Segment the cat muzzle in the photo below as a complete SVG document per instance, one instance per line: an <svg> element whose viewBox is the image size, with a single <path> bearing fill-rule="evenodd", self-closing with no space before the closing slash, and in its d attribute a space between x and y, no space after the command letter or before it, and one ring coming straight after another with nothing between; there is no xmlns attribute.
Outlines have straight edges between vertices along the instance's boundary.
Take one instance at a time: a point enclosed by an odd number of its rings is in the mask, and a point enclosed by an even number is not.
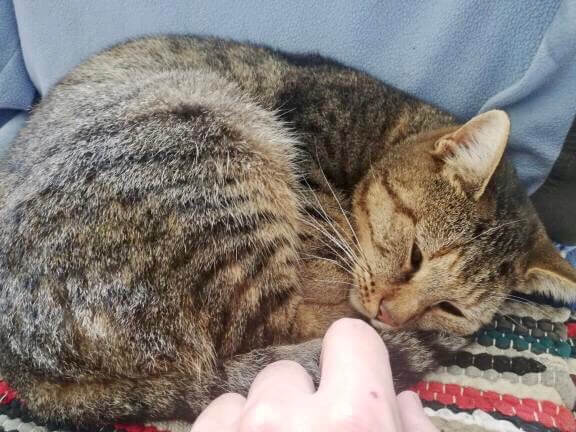
<svg viewBox="0 0 576 432"><path fill-rule="evenodd" d="M378 314L376 317L377 320L389 326L393 327L397 327L398 325L393 318L390 313L384 301L381 301L379 308Z"/></svg>

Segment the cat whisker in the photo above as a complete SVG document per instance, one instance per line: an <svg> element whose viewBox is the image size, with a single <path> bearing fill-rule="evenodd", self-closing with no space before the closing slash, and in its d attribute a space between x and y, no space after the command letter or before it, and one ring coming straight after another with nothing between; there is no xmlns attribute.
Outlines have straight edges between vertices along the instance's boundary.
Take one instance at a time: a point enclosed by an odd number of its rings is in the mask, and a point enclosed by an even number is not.
<svg viewBox="0 0 576 432"><path fill-rule="evenodd" d="M299 298L305 302L317 303L319 299L312 297L300 295Z"/></svg>
<svg viewBox="0 0 576 432"><path fill-rule="evenodd" d="M317 195L306 180L305 182L310 191L314 196L318 204L319 208L317 209L323 218L323 220L327 223L338 238L339 241L337 242L333 239L334 242L347 253L353 263L357 265L365 271L369 271L368 270L362 260L360 260L357 254L351 246L349 241L344 237L342 233L331 219L322 205ZM324 227L321 228L325 229Z"/></svg>
<svg viewBox="0 0 576 432"><path fill-rule="evenodd" d="M524 302L512 299L509 299L509 301L527 306L529 306L539 311L544 317L548 319L552 319L553 315L548 311L547 311L541 307L536 305L536 304Z"/></svg>
<svg viewBox="0 0 576 432"><path fill-rule="evenodd" d="M317 163L321 173L325 181L341 212L356 242L357 248L361 255L363 259L366 259L361 248L360 242L358 237L354 229L339 200L325 174L319 162L318 150L316 147L316 153Z"/></svg>
<svg viewBox="0 0 576 432"><path fill-rule="evenodd" d="M531 304L535 306L543 306L542 304L538 303L524 297L517 296L513 294L509 294L506 297L507 299L511 299L524 302L525 303Z"/></svg>
<svg viewBox="0 0 576 432"><path fill-rule="evenodd" d="M304 253L304 255L306 255L311 259L316 259L323 260L339 267L347 273L353 275L353 272L349 271L351 270L347 268L342 265L342 264L335 260L318 256L310 254Z"/></svg>
<svg viewBox="0 0 576 432"><path fill-rule="evenodd" d="M354 251L350 246L349 243L343 236L341 232L337 228L334 223L328 215L325 209L322 205L317 195L306 180L306 184L318 203L319 208L317 209L322 216L324 221L328 224L337 237L337 239L330 235L327 230L312 218L310 219L318 224L315 226L320 230L347 254L351 261L366 271L368 270L363 265Z"/></svg>
<svg viewBox="0 0 576 432"><path fill-rule="evenodd" d="M506 226L513 225L527 220L525 219L519 219L517 220L509 221L488 229L475 236L468 240L467 241L466 243L469 243L478 238L499 230Z"/></svg>
<svg viewBox="0 0 576 432"><path fill-rule="evenodd" d="M545 305L539 304L530 300L526 299L522 297L518 297L513 295L507 294L494 293L493 296L502 300L530 306L539 311L543 315L548 318L552 318L550 312L545 309ZM500 314L505 315L501 312L496 312Z"/></svg>
<svg viewBox="0 0 576 432"><path fill-rule="evenodd" d="M500 315L507 318L509 320L514 324L519 327L520 327L523 325L514 318L511 315L502 313L497 313Z"/></svg>
<svg viewBox="0 0 576 432"><path fill-rule="evenodd" d="M330 285L329 289L332 293L348 295L349 294L351 290L355 289L355 287L341 286L334 285ZM310 283L314 283L319 281L313 280L308 280L305 282Z"/></svg>
<svg viewBox="0 0 576 432"><path fill-rule="evenodd" d="M335 245L342 249L342 251L347 253L351 258L355 258L355 255L350 253L350 251L346 248L346 244L341 237L335 237L331 234L329 232L324 226L317 221L310 217L310 219L303 218L301 221L306 224L314 228L321 233L326 236L335 243Z"/></svg>
<svg viewBox="0 0 576 432"><path fill-rule="evenodd" d="M342 252L346 254L346 258L340 254L338 250L336 249L330 244L326 242L322 239L317 239L321 242L340 258L343 262L349 265L352 270L355 262L354 256L351 256L347 251L343 249L339 239L334 238L325 228L320 225L315 225L311 222L306 220L302 220L303 223L307 224L318 231L332 241L333 244L338 247Z"/></svg>
<svg viewBox="0 0 576 432"><path fill-rule="evenodd" d="M328 224L334 233L337 237L336 238L330 234L325 227L324 227L318 222L313 219L310 219L317 224L316 227L332 240L336 244L350 257L352 261L357 262L357 257L353 250L349 246L347 241L343 237L339 230L334 226L334 222L328 217L324 209L322 207L321 212L322 217L323 215L323 220ZM313 190L312 193L315 194ZM317 197L315 198L319 201ZM319 203L320 207L322 205Z"/></svg>
<svg viewBox="0 0 576 432"><path fill-rule="evenodd" d="M540 304L530 300L519 297L513 296L515 297L508 297L508 300L511 301L518 303L529 305L540 311L541 313L549 318L553 317L552 316L549 311L546 310L545 305Z"/></svg>
<svg viewBox="0 0 576 432"><path fill-rule="evenodd" d="M305 278L308 280L317 282L326 283L343 284L358 288L360 286L358 285L350 282L338 280L324 279L319 279Z"/></svg>

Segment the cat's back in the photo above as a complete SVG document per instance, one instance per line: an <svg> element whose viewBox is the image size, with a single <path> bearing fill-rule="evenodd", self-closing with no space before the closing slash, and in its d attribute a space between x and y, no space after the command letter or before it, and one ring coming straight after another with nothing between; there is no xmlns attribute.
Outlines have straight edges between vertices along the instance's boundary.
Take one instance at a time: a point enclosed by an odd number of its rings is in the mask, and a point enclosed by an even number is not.
<svg viewBox="0 0 576 432"><path fill-rule="evenodd" d="M218 151L219 146L211 147L209 139L203 139L204 146L198 147L197 142L204 126L208 132L216 114L222 120L228 117L233 129L244 127L275 126L275 117L262 108L265 97L261 76L266 76L272 88L285 72L284 67L267 49L218 39L205 39L187 36L163 36L138 39L120 44L104 51L82 63L61 80L33 110L30 120L16 139L6 158L0 162L0 205L10 207L18 196L25 197L33 188L37 191L58 187L84 173L103 172L108 167L124 168L123 162L130 159L146 160L152 158L157 161L176 152L194 150L196 156L192 158L192 169L204 166L198 159L203 151ZM258 86L258 99L251 90ZM180 146L185 140L194 145ZM205 133L204 138L210 138L210 133ZM261 71L254 77L255 70Z"/></svg>
<svg viewBox="0 0 576 432"><path fill-rule="evenodd" d="M78 370L97 370L108 367L104 355L126 360L126 371L147 359L177 356L179 343L200 350L207 362L212 355L214 337L220 340L218 349L231 353L244 341L227 336L227 332L244 333L232 323L247 324L235 315L242 312L241 300L237 310L229 312L225 292L245 276L241 263L229 269L240 249L249 260L296 243L297 206L295 196L296 179L292 167L294 141L277 119L227 75L249 73L245 60L273 61L257 49L219 41L167 37L132 41L95 56L64 78L36 108L0 170L0 344L5 355L2 367L4 375L11 361L21 369L43 370L50 374L79 374ZM283 259L295 259L287 252ZM189 318L180 319L184 310ZM284 211L278 216L277 205Z"/></svg>

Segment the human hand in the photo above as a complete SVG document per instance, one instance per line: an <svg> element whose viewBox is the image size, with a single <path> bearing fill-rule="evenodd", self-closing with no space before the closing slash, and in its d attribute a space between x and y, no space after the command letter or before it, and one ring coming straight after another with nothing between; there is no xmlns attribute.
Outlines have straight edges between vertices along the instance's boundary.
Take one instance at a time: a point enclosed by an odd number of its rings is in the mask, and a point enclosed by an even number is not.
<svg viewBox="0 0 576 432"><path fill-rule="evenodd" d="M268 365L255 379L246 398L236 394L225 394L214 400L193 425L192 432L364 432L438 432L426 415L417 395L410 391L395 395L387 349L374 329L360 320L342 319L333 324L324 337L321 361L321 382L316 392L311 378L303 368L295 362L281 361Z"/></svg>

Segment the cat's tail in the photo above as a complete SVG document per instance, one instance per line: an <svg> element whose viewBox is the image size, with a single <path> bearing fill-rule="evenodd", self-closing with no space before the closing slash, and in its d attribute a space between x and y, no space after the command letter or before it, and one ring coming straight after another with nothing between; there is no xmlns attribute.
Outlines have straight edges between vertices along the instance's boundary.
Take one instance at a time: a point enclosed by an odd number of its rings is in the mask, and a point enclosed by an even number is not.
<svg viewBox="0 0 576 432"><path fill-rule="evenodd" d="M217 369L205 374L177 372L142 378L131 378L119 377L107 380L79 380L64 382L40 379L33 379L17 387L32 418L36 418L40 424L48 422L63 428L79 426L91 430L98 426L106 425L117 422L125 423L146 421L184 419L192 422L202 410L216 397L227 392L246 394L256 375L267 365L278 360L287 359L299 362L313 375L318 375L318 362L321 343L319 339L299 344L284 346L272 346L241 355L226 362Z"/></svg>
<svg viewBox="0 0 576 432"><path fill-rule="evenodd" d="M39 381L31 384L22 394L29 416L39 424L51 423L61 429L76 428L94 430L98 427L115 423L127 423L157 420L193 419L210 401L217 394L211 394L210 387L183 375L169 374L160 376L139 379L131 378L118 378L108 381L80 381L63 383L50 381Z"/></svg>
<svg viewBox="0 0 576 432"><path fill-rule="evenodd" d="M80 382L58 383L43 381L31 385L24 396L33 414L38 414L42 420L57 423L87 426L105 425L115 422L136 422L172 419L185 419L191 421L215 398L223 393L232 392L246 395L256 375L269 364L279 360L292 360L303 366L317 385L320 377L319 361L322 343L319 338L299 344L268 347L237 356L225 362L220 368L202 376L193 373L187 374L181 372L140 379L115 379L108 382ZM416 383L426 373L438 367L441 354L448 354L465 343L465 339L453 336L445 336L435 333L400 330L381 332L382 337L387 345L397 391L401 391Z"/></svg>

